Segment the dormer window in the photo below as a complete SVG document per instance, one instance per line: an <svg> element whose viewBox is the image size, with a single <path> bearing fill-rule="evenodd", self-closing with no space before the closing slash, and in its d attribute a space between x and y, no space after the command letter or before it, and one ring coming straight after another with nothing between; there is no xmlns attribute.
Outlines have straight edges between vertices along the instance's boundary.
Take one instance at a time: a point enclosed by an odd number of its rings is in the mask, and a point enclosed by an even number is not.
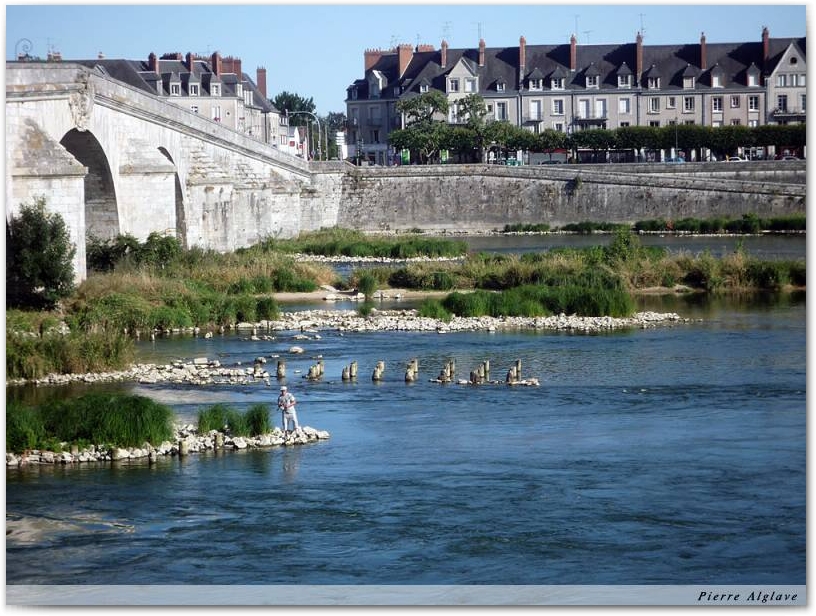
<svg viewBox="0 0 816 616"><path fill-rule="evenodd" d="M211 96L220 96L221 94L221 89L220 84L211 84L210 88L210 92Z"/></svg>
<svg viewBox="0 0 816 616"><path fill-rule="evenodd" d="M631 88L632 82L632 75L618 75L618 88Z"/></svg>
<svg viewBox="0 0 816 616"><path fill-rule="evenodd" d="M551 80L551 89L556 90L564 90L564 84L565 80L561 77L553 77Z"/></svg>
<svg viewBox="0 0 816 616"><path fill-rule="evenodd" d="M448 81L448 92L452 93L456 93L460 91L459 82L459 78L450 78Z"/></svg>
<svg viewBox="0 0 816 616"><path fill-rule="evenodd" d="M529 89L533 91L539 91L543 89L543 80L541 79L530 79L529 84Z"/></svg>
<svg viewBox="0 0 816 616"><path fill-rule="evenodd" d="M586 88L599 88L599 75L586 75Z"/></svg>
<svg viewBox="0 0 816 616"><path fill-rule="evenodd" d="M465 79L465 93L475 93L477 90L477 83L476 79L470 78Z"/></svg>
<svg viewBox="0 0 816 616"><path fill-rule="evenodd" d="M695 85L695 78L692 76L684 76L683 79L683 88L686 89L694 89Z"/></svg>
<svg viewBox="0 0 816 616"><path fill-rule="evenodd" d="M502 81L498 81L496 84L496 91L499 92L504 92L505 90L505 83Z"/></svg>
<svg viewBox="0 0 816 616"><path fill-rule="evenodd" d="M243 97L243 87L241 82L236 83L236 95L239 97Z"/></svg>
<svg viewBox="0 0 816 616"><path fill-rule="evenodd" d="M721 75L717 74L713 74L712 77L712 87L715 88L722 88L723 86L723 80Z"/></svg>
<svg viewBox="0 0 816 616"><path fill-rule="evenodd" d="M358 91L357 87L353 87L351 90L351 99L353 100L357 100L358 98Z"/></svg>
<svg viewBox="0 0 816 616"><path fill-rule="evenodd" d="M427 84L421 84L419 87L419 92L422 93L427 93L429 90L429 85Z"/></svg>
<svg viewBox="0 0 816 616"><path fill-rule="evenodd" d="M179 82L175 82L170 84L170 95L173 96L180 96L181 92L181 83Z"/></svg>
<svg viewBox="0 0 816 616"><path fill-rule="evenodd" d="M393 90L393 96L395 97L399 97L401 92L400 89L400 87L396 86Z"/></svg>
<svg viewBox="0 0 816 616"><path fill-rule="evenodd" d="M199 96L199 85L197 84L189 84L189 95L192 96Z"/></svg>
<svg viewBox="0 0 816 616"><path fill-rule="evenodd" d="M659 89L660 87L660 77L649 77L647 80L647 87L650 89Z"/></svg>

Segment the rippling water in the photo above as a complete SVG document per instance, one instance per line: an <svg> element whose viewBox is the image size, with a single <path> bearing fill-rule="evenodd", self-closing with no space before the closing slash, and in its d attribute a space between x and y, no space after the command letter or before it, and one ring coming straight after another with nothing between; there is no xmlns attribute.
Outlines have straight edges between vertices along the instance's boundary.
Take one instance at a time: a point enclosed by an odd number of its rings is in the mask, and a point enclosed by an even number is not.
<svg viewBox="0 0 816 616"><path fill-rule="evenodd" d="M201 454L158 461L6 470L6 584L805 584L806 405L805 300L800 299L736 308L728 304L683 305L672 310L704 320L682 326L594 335L516 332L446 334L395 333L347 335L324 331L319 339L296 342L307 349L303 356L286 355L293 338L283 332L273 341L250 341L238 336L160 340L140 348L146 362L208 355L228 365L281 354L287 357L288 382L299 398L300 423L329 431L332 439L303 447ZM262 386L196 388L162 385L132 385L123 388L172 405L181 419L194 420L200 407L223 401L242 409L258 402L272 402L276 390ZM520 358L524 375L539 378L540 388L430 384L451 357L461 378L489 358L493 378L502 379L510 365ZM324 357L326 375L321 383L301 379L318 354ZM361 371L357 383L341 382L342 366L357 360ZM420 381L404 383L406 363L419 358ZM386 381L373 383L369 376L377 359L386 361Z"/></svg>

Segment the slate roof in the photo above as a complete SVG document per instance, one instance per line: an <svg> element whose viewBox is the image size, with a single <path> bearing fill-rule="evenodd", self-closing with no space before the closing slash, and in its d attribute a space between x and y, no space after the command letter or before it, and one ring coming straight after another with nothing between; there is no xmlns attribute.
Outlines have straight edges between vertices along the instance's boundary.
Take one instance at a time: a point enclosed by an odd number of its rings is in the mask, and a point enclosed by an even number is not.
<svg viewBox="0 0 816 616"><path fill-rule="evenodd" d="M183 60L158 59L160 75L151 71L147 61L118 59L94 59L92 60L70 60L71 63L79 64L95 70L100 70L112 78L154 95L158 94L156 80L163 80L162 96L169 96L169 82L181 82L183 90L186 94L191 74ZM209 95L211 83L221 83L221 97L236 97L238 76L233 73L214 74L208 61L198 59L193 62L193 83L200 83L203 90L202 95ZM255 83L246 73L242 73L242 81L244 89L249 88L253 93L253 107L258 108L263 112L278 112L273 104L263 96Z"/></svg>
<svg viewBox="0 0 816 616"><path fill-rule="evenodd" d="M396 98L392 94L394 86L401 86L401 97L418 95L420 83L428 83L435 89L446 91L446 75L463 60L479 78L479 94L486 98L519 94L519 47L494 48L486 47L484 67L478 66L479 49L447 49L447 66L441 67L441 50L415 52L401 78L398 74L397 53L385 52L372 68L385 74L389 86L383 89L380 98ZM701 68L700 43L675 45L642 45L642 68L641 85L646 86L646 76L660 75L662 90L683 89L683 76L691 74L697 77L697 89L710 87L711 80L704 78L715 66L722 71L728 84L745 84L745 74L752 66L763 70L763 41L706 44L706 69ZM634 74L637 64L637 45L633 42L621 44L576 45L576 71L570 71L570 44L548 45L526 45L526 60L522 87L526 89L527 79L541 75L548 80L554 77L564 77L566 91L585 90L585 75L600 75L601 87L617 88L617 75ZM778 63L786 49L793 43L806 55L806 38L769 38L769 57L764 72L769 74ZM354 81L350 87L357 87L357 100L368 99L367 83L363 79ZM495 84L501 80L505 85L505 92L496 92Z"/></svg>

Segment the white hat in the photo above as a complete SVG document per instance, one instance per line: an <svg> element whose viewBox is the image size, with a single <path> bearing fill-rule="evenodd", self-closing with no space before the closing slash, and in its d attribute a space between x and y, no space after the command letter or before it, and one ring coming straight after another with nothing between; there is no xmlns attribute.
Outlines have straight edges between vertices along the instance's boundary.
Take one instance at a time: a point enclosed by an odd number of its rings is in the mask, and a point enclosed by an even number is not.
<svg viewBox="0 0 816 616"><path fill-rule="evenodd" d="M282 391L286 391L287 389L288 388L284 385L285 386L281 386L280 390Z"/></svg>

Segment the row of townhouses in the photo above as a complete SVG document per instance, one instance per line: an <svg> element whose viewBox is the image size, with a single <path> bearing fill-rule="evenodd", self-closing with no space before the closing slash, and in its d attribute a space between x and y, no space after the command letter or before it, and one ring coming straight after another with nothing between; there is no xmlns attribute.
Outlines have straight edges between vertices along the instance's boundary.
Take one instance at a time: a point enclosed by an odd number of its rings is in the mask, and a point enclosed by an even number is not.
<svg viewBox="0 0 816 616"><path fill-rule="evenodd" d="M363 158L374 164L391 164L395 158L388 141L389 132L405 127L405 119L397 110L398 101L434 90L444 93L449 103L448 123L458 123L458 101L474 92L485 100L489 119L506 121L537 133L547 128L568 133L587 129L690 124L709 126L779 124L805 122L806 105L806 38L772 38L764 27L757 42L708 43L703 33L698 43L678 45L646 45L640 32L633 43L606 45L579 45L574 34L567 45L529 45L522 35L518 47L488 48L482 39L476 49L450 49L444 40L438 50L430 45L400 45L389 50L369 49L364 52L364 78L354 81L347 91L348 142Z"/></svg>
<svg viewBox="0 0 816 616"><path fill-rule="evenodd" d="M306 147L306 133L303 127L289 126L288 118L271 103L267 94L266 68L257 68L255 81L242 71L241 59L232 56L222 57L219 52L204 57L193 54L170 53L159 56L151 52L146 60L105 59L101 57L91 60L70 60L162 98L172 103L243 134L272 145L289 154L302 157L310 155ZM49 54L48 61L61 61L61 56Z"/></svg>

